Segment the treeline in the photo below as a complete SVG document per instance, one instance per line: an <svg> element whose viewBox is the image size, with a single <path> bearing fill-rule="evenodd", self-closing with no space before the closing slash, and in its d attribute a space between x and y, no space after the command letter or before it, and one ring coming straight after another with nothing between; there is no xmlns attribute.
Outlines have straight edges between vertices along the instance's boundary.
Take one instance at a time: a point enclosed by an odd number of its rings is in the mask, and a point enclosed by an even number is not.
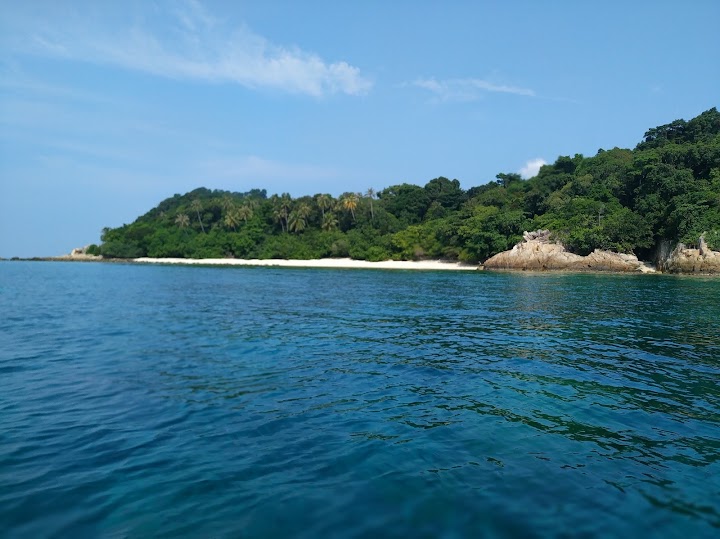
<svg viewBox="0 0 720 539"><path fill-rule="evenodd" d="M477 262L508 249L521 240L523 230L548 229L573 252L584 255L598 248L649 257L662 241L695 244L702 233L711 248L720 249L720 114L714 107L689 121L680 120L649 130L635 149L599 150L594 157L561 156L552 164L543 166L535 177L525 181L515 173L500 173L494 182L464 190L456 179L434 178L422 187L405 183L363 193L346 193L336 198L326 193L294 198L287 194L267 196L265 189L239 193L202 188L169 198L131 224L102 231L102 245L90 250L109 258L162 257L208 258L214 257L310 259L326 257L349 257L368 260L437 258Z"/></svg>

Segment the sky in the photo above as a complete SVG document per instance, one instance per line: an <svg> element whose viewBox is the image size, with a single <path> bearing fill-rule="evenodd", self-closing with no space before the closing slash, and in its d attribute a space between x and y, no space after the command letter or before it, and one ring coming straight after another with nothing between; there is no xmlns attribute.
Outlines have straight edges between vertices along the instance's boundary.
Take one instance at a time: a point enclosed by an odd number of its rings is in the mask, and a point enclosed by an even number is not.
<svg viewBox="0 0 720 539"><path fill-rule="evenodd" d="M439 176L457 179L465 189L492 181L499 172L516 172L531 178L541 165L563 155L594 155L599 148L634 147L649 128L694 116L720 104L720 4L717 0L669 1L405 1L265 1L159 0L89 1L0 0L0 258L58 255L100 240L101 229L129 223L168 197L200 187L244 192L254 188L297 196L383 188L405 182L422 185Z"/></svg>

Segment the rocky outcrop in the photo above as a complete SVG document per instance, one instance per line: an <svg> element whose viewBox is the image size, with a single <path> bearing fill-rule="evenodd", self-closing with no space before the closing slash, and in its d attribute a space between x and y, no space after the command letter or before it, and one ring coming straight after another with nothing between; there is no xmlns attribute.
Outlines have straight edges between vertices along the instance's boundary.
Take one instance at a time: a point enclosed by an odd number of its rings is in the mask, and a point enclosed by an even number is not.
<svg viewBox="0 0 720 539"><path fill-rule="evenodd" d="M87 252L90 246L89 245L81 248L74 248L69 255L58 257L54 257L58 259L71 260L98 260L102 259L102 256L88 254Z"/></svg>
<svg viewBox="0 0 720 539"><path fill-rule="evenodd" d="M583 261L575 267L570 269L581 270L621 272L632 272L651 273L655 272L654 267L641 261L633 254L618 253L596 249L594 252L583 258Z"/></svg>
<svg viewBox="0 0 720 539"><path fill-rule="evenodd" d="M500 253L487 260L484 264L484 269L509 270L530 270L538 271L551 270L584 271L637 272L654 272L653 268L638 260L635 255L623 254L600 250L596 250L588 256L582 256L568 252L562 244L552 242L549 230L540 230L533 232L525 232L523 241L515 245L512 250Z"/></svg>
<svg viewBox="0 0 720 539"><path fill-rule="evenodd" d="M671 253L659 261L659 266L662 271L672 273L718 274L720 274L720 252L711 250L707 245L704 238L701 235L698 249L687 248L684 244L679 243Z"/></svg>
<svg viewBox="0 0 720 539"><path fill-rule="evenodd" d="M550 243L545 237L529 239L525 234L526 239L514 246L512 250L499 253L487 260L484 264L484 269L503 269L526 270L560 270L565 269L581 261L583 257L567 252L562 244Z"/></svg>

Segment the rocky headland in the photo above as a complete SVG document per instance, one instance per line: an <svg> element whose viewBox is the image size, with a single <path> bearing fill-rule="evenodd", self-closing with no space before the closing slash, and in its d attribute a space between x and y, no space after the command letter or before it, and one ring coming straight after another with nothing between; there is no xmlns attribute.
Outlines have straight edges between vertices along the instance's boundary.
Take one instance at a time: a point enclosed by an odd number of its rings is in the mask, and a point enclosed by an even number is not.
<svg viewBox="0 0 720 539"><path fill-rule="evenodd" d="M699 249L688 248L680 242L668 255L659 257L657 264L659 269L664 272L671 273L696 274L720 274L720 252L709 249L705 241L704 237L700 236Z"/></svg>
<svg viewBox="0 0 720 539"><path fill-rule="evenodd" d="M490 270L515 270L538 271L554 270L577 271L599 271L633 273L650 273L655 271L654 267L639 260L635 255L618 253L598 249L586 256L581 256L567 251L563 245L552 240L550 230L539 230L532 232L525 232L523 241L515 245L512 249L493 256L485 262L484 268Z"/></svg>

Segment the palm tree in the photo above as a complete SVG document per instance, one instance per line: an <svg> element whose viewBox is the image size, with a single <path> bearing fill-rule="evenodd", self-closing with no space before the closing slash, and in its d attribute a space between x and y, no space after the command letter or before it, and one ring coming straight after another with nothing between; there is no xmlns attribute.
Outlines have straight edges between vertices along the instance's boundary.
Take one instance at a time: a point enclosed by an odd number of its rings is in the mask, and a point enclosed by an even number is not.
<svg viewBox="0 0 720 539"><path fill-rule="evenodd" d="M324 215L321 226L322 230L326 231L330 231L335 229L338 225L338 221L334 214L329 212Z"/></svg>
<svg viewBox="0 0 720 539"><path fill-rule="evenodd" d="M354 211L357 207L358 201L358 196L354 193L345 193L341 198L341 204L344 209L350 211L352 216L353 221L355 221L355 215Z"/></svg>
<svg viewBox="0 0 720 539"><path fill-rule="evenodd" d="M374 221L374 213L373 200L375 195L375 191L373 188L369 188L366 192L366 197L369 198L370 202L371 216L371 220Z"/></svg>
<svg viewBox="0 0 720 539"><path fill-rule="evenodd" d="M199 199L194 199L191 203L190 208L196 212L198 220L200 224L202 232L205 233L204 227L200 216L200 212L203 208L202 201Z"/></svg>
<svg viewBox="0 0 720 539"><path fill-rule="evenodd" d="M333 201L331 196L326 194L317 195L316 200L317 205L321 211L324 220L325 214L325 210L332 208Z"/></svg>
<svg viewBox="0 0 720 539"><path fill-rule="evenodd" d="M240 219L244 220L246 225L248 220L253 217L253 209L250 204L245 203L236 210L238 215Z"/></svg>
<svg viewBox="0 0 720 539"><path fill-rule="evenodd" d="M224 220L224 224L229 227L236 231L242 217L240 216L238 208L233 207L229 209L226 213Z"/></svg>
<svg viewBox="0 0 720 539"><path fill-rule="evenodd" d="M190 220L187 214L178 214L175 220L175 224L180 228L182 229L186 229L189 225L190 224Z"/></svg>
<svg viewBox="0 0 720 539"><path fill-rule="evenodd" d="M305 203L301 203L289 214L288 228L296 232L301 232L307 227L307 218L311 215L312 211L309 205Z"/></svg>
<svg viewBox="0 0 720 539"><path fill-rule="evenodd" d="M300 203L296 209L297 213L304 219L307 219L312 213L312 208L306 203Z"/></svg>
<svg viewBox="0 0 720 539"><path fill-rule="evenodd" d="M279 222L281 225L282 232L286 232L286 224L288 217L287 211L284 207L280 206L276 206L273 211L273 216L276 222Z"/></svg>
<svg viewBox="0 0 720 539"><path fill-rule="evenodd" d="M301 232L305 229L306 225L305 219L301 216L297 210L293 210L290 214L288 220L288 229L293 231L297 233Z"/></svg>
<svg viewBox="0 0 720 539"><path fill-rule="evenodd" d="M274 196L273 199L274 208L273 215L276 221L280 222L282 228L284 232L288 232L288 220L292 205L292 197L287 193L283 193L280 197Z"/></svg>
<svg viewBox="0 0 720 539"><path fill-rule="evenodd" d="M289 213L290 210L292 205L292 198L289 193L284 193L280 195L279 201L281 208L283 208Z"/></svg>
<svg viewBox="0 0 720 539"><path fill-rule="evenodd" d="M221 207L226 213L231 211L236 205L234 200L233 199L230 195L226 194L222 198L220 202Z"/></svg>

